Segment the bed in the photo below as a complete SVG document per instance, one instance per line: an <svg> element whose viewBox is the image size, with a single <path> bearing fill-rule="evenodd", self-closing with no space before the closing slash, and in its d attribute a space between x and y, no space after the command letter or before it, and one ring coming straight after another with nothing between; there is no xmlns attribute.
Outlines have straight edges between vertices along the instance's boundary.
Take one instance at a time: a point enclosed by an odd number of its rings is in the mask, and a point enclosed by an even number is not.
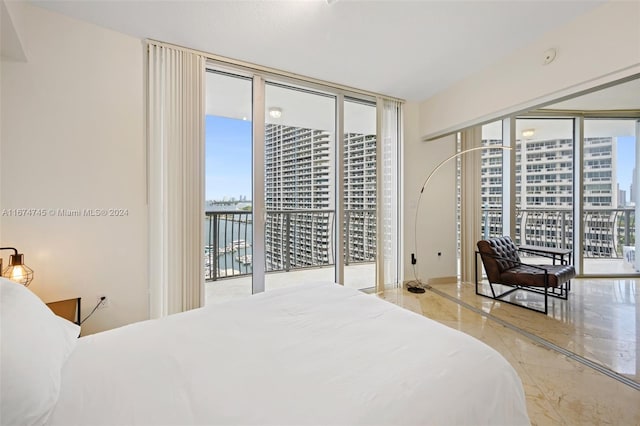
<svg viewBox="0 0 640 426"><path fill-rule="evenodd" d="M141 322L77 339L68 339L73 329L61 319L46 318L61 329L65 340L59 372L47 403L38 405L40 412L20 423L59 425L186 425L190 424L249 425L306 425L529 424L522 385L514 369L500 354L476 339L370 295L330 283L310 283L287 289L276 290L155 320ZM2 311L2 420L10 420L5 392L23 392L8 385L18 386L19 379L5 378L11 351L5 341L5 307ZM2 281L3 305L8 284L13 292L28 289Z"/></svg>

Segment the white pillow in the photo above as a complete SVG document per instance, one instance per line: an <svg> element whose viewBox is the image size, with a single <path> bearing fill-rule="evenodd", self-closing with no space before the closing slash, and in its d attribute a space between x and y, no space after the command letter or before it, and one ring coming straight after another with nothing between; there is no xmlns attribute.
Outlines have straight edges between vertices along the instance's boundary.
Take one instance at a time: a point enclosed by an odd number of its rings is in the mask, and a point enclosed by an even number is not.
<svg viewBox="0 0 640 426"><path fill-rule="evenodd" d="M34 293L22 285L0 277L0 335L1 339L0 360L0 425L21 425L44 424L57 401L60 392L61 372L63 365L74 348L81 327L55 315Z"/></svg>

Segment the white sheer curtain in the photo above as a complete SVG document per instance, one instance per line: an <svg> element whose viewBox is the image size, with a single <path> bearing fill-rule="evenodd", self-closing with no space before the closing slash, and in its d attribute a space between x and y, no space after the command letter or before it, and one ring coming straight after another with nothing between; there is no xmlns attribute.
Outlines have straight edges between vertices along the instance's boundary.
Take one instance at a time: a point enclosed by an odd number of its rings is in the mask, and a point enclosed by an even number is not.
<svg viewBox="0 0 640 426"><path fill-rule="evenodd" d="M481 218L481 156L479 152L472 152L461 156L461 191L461 207L460 218L461 222L460 243L461 278L462 282L474 282L476 270L475 256L476 244L482 234L480 216ZM461 151L481 147L482 131L482 126L476 126L462 131L461 146Z"/></svg>
<svg viewBox="0 0 640 426"><path fill-rule="evenodd" d="M204 88L205 58L191 52L148 41L148 103L147 118L148 158L150 286L150 311L153 318L200 307L203 300L204 269L203 265L204 235L204 132L205 98Z"/></svg>
<svg viewBox="0 0 640 426"><path fill-rule="evenodd" d="M397 287L400 283L398 259L399 259L399 218L398 211L401 194L399 183L399 154L400 120L401 104L396 101L378 98L377 103L380 142L378 152L379 157L378 166L378 248L377 277L376 290L381 291L387 288Z"/></svg>

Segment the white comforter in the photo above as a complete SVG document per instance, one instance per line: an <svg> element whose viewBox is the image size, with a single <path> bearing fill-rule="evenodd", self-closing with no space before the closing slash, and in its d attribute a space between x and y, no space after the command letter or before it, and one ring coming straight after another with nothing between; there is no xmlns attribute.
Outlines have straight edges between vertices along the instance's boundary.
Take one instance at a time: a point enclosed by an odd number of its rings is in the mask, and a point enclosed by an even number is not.
<svg viewBox="0 0 640 426"><path fill-rule="evenodd" d="M143 322L81 338L63 370L61 395L48 423L58 425L185 425L189 424L260 425L360 425L529 424L521 382L515 371L501 355L476 339L372 296L336 285L317 283L255 295L243 300L216 305L161 319Z"/></svg>

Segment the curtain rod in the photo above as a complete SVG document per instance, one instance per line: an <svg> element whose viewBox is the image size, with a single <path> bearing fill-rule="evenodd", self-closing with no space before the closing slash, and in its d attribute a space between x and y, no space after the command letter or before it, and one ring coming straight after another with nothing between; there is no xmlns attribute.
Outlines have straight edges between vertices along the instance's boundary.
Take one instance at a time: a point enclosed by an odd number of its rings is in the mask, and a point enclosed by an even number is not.
<svg viewBox="0 0 640 426"><path fill-rule="evenodd" d="M342 92L362 95L376 98L380 97L385 99L403 103L407 102L403 99L394 97L334 83L323 80L264 66L209 53L173 44L150 39L145 40L147 46L154 45L188 52L199 55L216 62L244 69L268 74L274 76L297 80L303 82L332 88Z"/></svg>

